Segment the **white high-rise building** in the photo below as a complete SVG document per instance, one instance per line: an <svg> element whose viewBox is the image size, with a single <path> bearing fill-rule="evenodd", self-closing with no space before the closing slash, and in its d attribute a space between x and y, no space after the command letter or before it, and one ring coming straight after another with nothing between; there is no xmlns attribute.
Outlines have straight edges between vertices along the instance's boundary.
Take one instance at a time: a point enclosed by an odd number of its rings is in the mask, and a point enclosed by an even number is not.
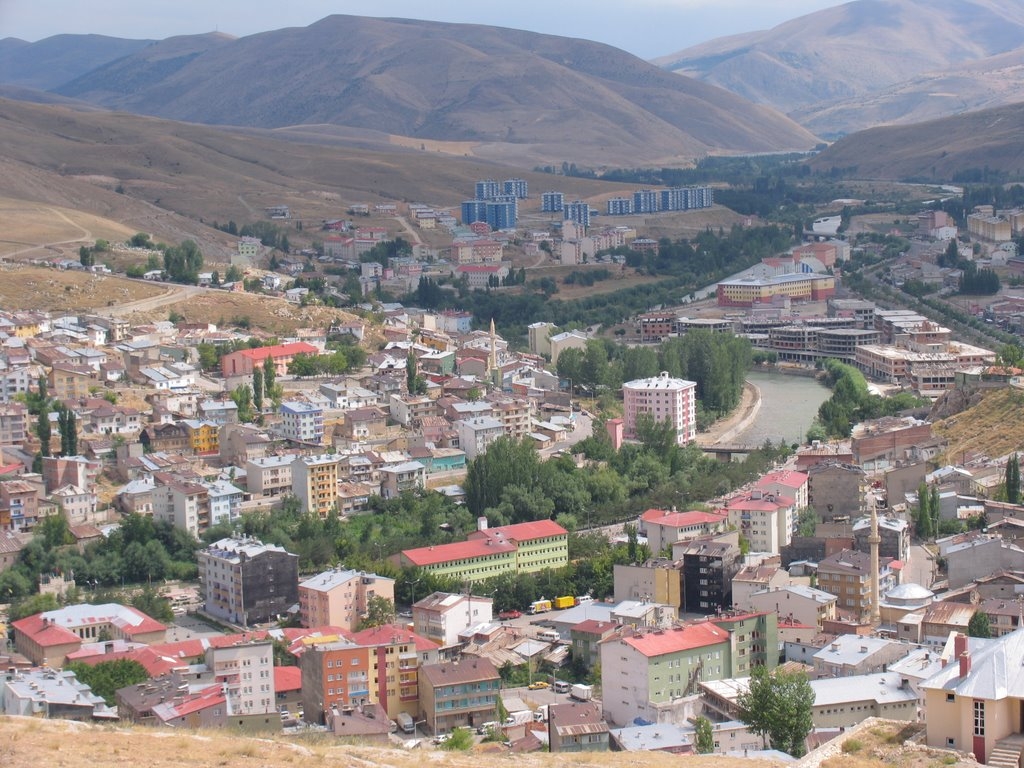
<svg viewBox="0 0 1024 768"><path fill-rule="evenodd" d="M696 432L695 396L696 382L670 377L666 371L655 377L631 381L623 384L624 410L624 438L636 439L637 418L644 414L651 416L655 422L670 421L675 430L677 443L681 445L694 440Z"/></svg>

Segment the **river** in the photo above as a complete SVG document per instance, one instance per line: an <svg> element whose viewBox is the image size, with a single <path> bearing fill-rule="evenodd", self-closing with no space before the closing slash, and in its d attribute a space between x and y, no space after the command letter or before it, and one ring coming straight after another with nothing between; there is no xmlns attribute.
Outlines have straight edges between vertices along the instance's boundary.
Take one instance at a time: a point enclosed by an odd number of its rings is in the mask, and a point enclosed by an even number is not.
<svg viewBox="0 0 1024 768"><path fill-rule="evenodd" d="M788 444L798 443L803 444L806 440L806 433L821 404L830 397L831 391L811 377L773 372L754 371L748 374L747 380L759 388L761 395L761 406L752 424L729 441L744 445L761 445L768 439L777 444L781 438Z"/></svg>

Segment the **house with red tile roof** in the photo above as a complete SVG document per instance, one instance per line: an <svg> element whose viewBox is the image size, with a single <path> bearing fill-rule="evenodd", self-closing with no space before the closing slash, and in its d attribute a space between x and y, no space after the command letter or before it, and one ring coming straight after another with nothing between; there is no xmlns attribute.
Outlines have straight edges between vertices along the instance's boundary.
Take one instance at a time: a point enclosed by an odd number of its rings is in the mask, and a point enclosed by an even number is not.
<svg viewBox="0 0 1024 768"><path fill-rule="evenodd" d="M302 689L301 668L297 666L275 666L273 670L274 686L276 707L278 711L295 709L302 704Z"/></svg>
<svg viewBox="0 0 1024 768"><path fill-rule="evenodd" d="M642 514L638 521L638 532L646 537L652 553L656 555L677 542L719 533L725 530L728 520L723 514L694 510L678 512L674 508L670 510L649 509Z"/></svg>
<svg viewBox="0 0 1024 768"><path fill-rule="evenodd" d="M259 365L264 365L267 358L272 359L278 375L286 375L288 366L297 354L303 354L316 355L320 353L320 349L313 345L305 342L293 342L293 343L240 350L226 355L221 358L222 375L226 377L233 376L251 376L255 367Z"/></svg>
<svg viewBox="0 0 1024 768"><path fill-rule="evenodd" d="M15 647L35 664L56 667L62 666L67 655L80 649L84 641L95 641L105 634L114 640L122 639L147 644L163 642L166 632L166 626L134 608L112 603L100 605L77 604L27 617L13 623Z"/></svg>

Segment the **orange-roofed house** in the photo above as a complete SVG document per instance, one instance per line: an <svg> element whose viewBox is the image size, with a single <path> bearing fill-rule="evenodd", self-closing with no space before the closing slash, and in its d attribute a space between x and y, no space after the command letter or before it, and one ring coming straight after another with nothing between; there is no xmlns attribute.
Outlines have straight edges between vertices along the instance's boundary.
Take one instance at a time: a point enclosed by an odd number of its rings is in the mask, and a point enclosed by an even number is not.
<svg viewBox="0 0 1024 768"><path fill-rule="evenodd" d="M255 367L265 365L266 358L272 358L277 375L286 375L288 367L297 354L317 355L321 352L318 348L305 342L294 342L287 344L240 350L226 355L221 358L222 375L226 377L233 376L251 376Z"/></svg>
<svg viewBox="0 0 1024 768"><path fill-rule="evenodd" d="M102 605L77 604L27 617L13 623L15 647L37 666L61 667L67 655L81 648L83 641L97 641L103 633L115 640L121 639L145 644L160 643L165 640L166 626L132 607L111 603Z"/></svg>
<svg viewBox="0 0 1024 768"><path fill-rule="evenodd" d="M398 555L401 566L417 567L438 575L453 577L460 581L475 581L493 577L507 572L524 573L565 566L568 562L568 532L552 520L542 520L492 528L487 528L485 519L481 518L480 529L469 535L466 541L407 550Z"/></svg>
<svg viewBox="0 0 1024 768"><path fill-rule="evenodd" d="M276 707L277 711L286 710L292 711L302 704L302 681L301 668L297 666L274 666L273 673Z"/></svg>
<svg viewBox="0 0 1024 768"><path fill-rule="evenodd" d="M733 641L729 631L710 622L642 632L626 630L601 642L600 655L604 713L609 722L619 726L626 726L639 717L652 723L671 721L675 700L695 693L698 682L725 679L731 676Z"/></svg>
<svg viewBox="0 0 1024 768"><path fill-rule="evenodd" d="M640 516L638 529L641 534L646 536L651 552L656 555L677 542L690 540L703 536L719 533L725 530L728 522L726 515L694 510L679 512L674 510L649 509Z"/></svg>

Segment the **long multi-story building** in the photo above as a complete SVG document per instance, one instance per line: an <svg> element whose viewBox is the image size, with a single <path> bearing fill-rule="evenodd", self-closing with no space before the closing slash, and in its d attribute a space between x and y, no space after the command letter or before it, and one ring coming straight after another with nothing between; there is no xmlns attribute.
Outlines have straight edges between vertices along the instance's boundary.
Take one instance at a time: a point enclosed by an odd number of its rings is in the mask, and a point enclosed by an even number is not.
<svg viewBox="0 0 1024 768"><path fill-rule="evenodd" d="M626 630L603 641L600 645L602 700L607 720L616 725L627 725L639 716L650 722L661 722L670 718L662 713L676 701L695 692L697 683L731 677L732 643L729 631L707 621L696 624L668 629L637 632Z"/></svg>
<svg viewBox="0 0 1024 768"><path fill-rule="evenodd" d="M522 178L505 179L502 184L502 194L506 196L512 196L518 199L524 199L528 198L528 182Z"/></svg>
<svg viewBox="0 0 1024 768"><path fill-rule="evenodd" d="M271 358L277 375L286 375L288 366L297 354L303 354L314 355L320 353L318 348L305 342L295 342L287 344L240 350L236 352L230 353L221 358L221 370L224 377L235 376L251 376L255 367L259 365L264 365L267 358Z"/></svg>
<svg viewBox="0 0 1024 768"><path fill-rule="evenodd" d="M675 430L677 443L683 445L695 439L696 431L696 382L670 377L667 372L662 372L659 376L627 382L623 386L624 410L624 438L629 439L637 438L637 422L645 415L657 422L669 422Z"/></svg>
<svg viewBox="0 0 1024 768"><path fill-rule="evenodd" d="M371 599L377 597L394 602L394 579L360 571L339 568L323 572L300 583L298 589L301 623L306 627L331 626L355 631L366 613Z"/></svg>
<svg viewBox="0 0 1024 768"><path fill-rule="evenodd" d="M633 195L633 213L638 214L656 213L660 211L660 196L658 192L653 190L636 190Z"/></svg>
<svg viewBox="0 0 1024 768"><path fill-rule="evenodd" d="M492 528L483 527L469 536L466 541L407 550L399 555L399 565L417 567L440 576L450 576L460 581L477 581L509 572L530 572L565 566L568 561L567 531L552 520L536 521Z"/></svg>
<svg viewBox="0 0 1024 768"><path fill-rule="evenodd" d="M240 626L247 626L272 620L283 614L298 601L298 557L275 545L267 545L254 539L224 538L197 553L198 569L204 597L204 610L212 616Z"/></svg>
<svg viewBox="0 0 1024 768"><path fill-rule="evenodd" d="M750 307L771 303L775 300L823 301L832 297L835 292L835 281L833 276L807 273L796 273L764 278L756 277L743 277L721 281L717 286L717 305L722 306Z"/></svg>

